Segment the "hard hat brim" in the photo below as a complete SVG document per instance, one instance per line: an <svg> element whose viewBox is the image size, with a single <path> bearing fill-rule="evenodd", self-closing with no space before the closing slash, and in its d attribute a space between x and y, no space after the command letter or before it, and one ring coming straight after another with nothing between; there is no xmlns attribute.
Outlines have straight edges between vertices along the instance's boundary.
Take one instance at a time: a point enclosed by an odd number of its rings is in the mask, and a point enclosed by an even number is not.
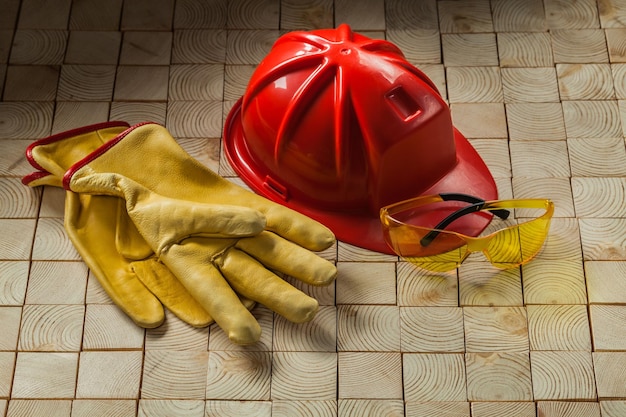
<svg viewBox="0 0 626 417"><path fill-rule="evenodd" d="M358 247L387 254L394 254L385 241L378 212L366 215L334 211L318 210L292 198L283 198L268 187L265 179L267 175L255 162L248 150L241 120L241 112L242 98L235 104L229 113L225 123L223 139L223 145L228 162L245 183L258 194L310 217L330 228L335 234L337 239ZM455 127L454 134L457 158L457 163L447 174L426 190L417 191L413 197L448 192L461 192L475 196L485 200L496 200L498 195L496 184L488 168L478 153L464 136ZM487 227L491 220L491 216L472 216L464 222L464 233L471 236L477 236Z"/></svg>

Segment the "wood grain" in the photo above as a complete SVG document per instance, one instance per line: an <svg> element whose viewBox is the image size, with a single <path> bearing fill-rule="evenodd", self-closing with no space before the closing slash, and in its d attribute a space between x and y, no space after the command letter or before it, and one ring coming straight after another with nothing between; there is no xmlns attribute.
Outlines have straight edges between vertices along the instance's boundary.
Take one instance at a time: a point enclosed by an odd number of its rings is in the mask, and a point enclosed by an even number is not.
<svg viewBox="0 0 626 417"><path fill-rule="evenodd" d="M438 2L439 20L439 29L441 33L477 33L492 32L494 30L489 2L481 1L470 1L461 3L453 1L444 1Z"/></svg>
<svg viewBox="0 0 626 417"><path fill-rule="evenodd" d="M463 322L463 312L461 308L455 307L400 307L401 331L401 351L406 352L465 352L465 345Z"/></svg>
<svg viewBox="0 0 626 417"><path fill-rule="evenodd" d="M557 417L574 415L578 417L600 417L600 409L598 403L588 402L551 401L539 401L537 404L537 409L538 415L551 416L559 416Z"/></svg>
<svg viewBox="0 0 626 417"><path fill-rule="evenodd" d="M590 305L589 310L594 346L594 351L626 351L626 330L623 325L626 315L626 306L620 305Z"/></svg>
<svg viewBox="0 0 626 417"><path fill-rule="evenodd" d="M406 415L425 416L432 416L436 415L442 417L470 417L470 403L468 402L455 401L451 402L432 402L410 401L406 403Z"/></svg>
<svg viewBox="0 0 626 417"><path fill-rule="evenodd" d="M337 349L337 308L333 306L320 306L315 318L310 322L298 324L291 322L280 316L276 317L274 322L273 337L273 351L314 351L335 352Z"/></svg>
<svg viewBox="0 0 626 417"><path fill-rule="evenodd" d="M626 397L626 352L592 352L597 389L598 399L607 399L622 398Z"/></svg>
<svg viewBox="0 0 626 417"><path fill-rule="evenodd" d="M405 396L405 401L463 401L467 400L465 385L466 385L463 355L459 354L403 354L403 361Z"/></svg>
<svg viewBox="0 0 626 417"><path fill-rule="evenodd" d="M400 353L394 352L338 352L338 399L386 399L395 400L402 399L406 392L403 388L403 359Z"/></svg>
<svg viewBox="0 0 626 417"><path fill-rule="evenodd" d="M599 139L593 138L576 138L568 139L567 142L572 177L611 177L618 176L626 177L626 149L624 145L624 139L620 137Z"/></svg>
<svg viewBox="0 0 626 417"><path fill-rule="evenodd" d="M500 417L505 416L528 417L536 417L536 405L532 402L475 402L471 404L472 416L477 417Z"/></svg>
<svg viewBox="0 0 626 417"><path fill-rule="evenodd" d="M582 245L583 252L585 260L626 260L626 219L614 218L584 218L579 220Z"/></svg>
<svg viewBox="0 0 626 417"><path fill-rule="evenodd" d="M392 417L404 417L404 403L400 400L357 400L345 399L338 402L338 414L344 417L358 417L366 415Z"/></svg>
<svg viewBox="0 0 626 417"><path fill-rule="evenodd" d="M163 415L168 415L184 417L198 417L203 415L206 402L198 400L188 400L166 399L161 400L151 399L142 399L139 401L138 414L140 416ZM222 415L227 416L227 414Z"/></svg>
<svg viewBox="0 0 626 417"><path fill-rule="evenodd" d="M337 307L337 351L400 351L400 329L399 308L395 306L373 306L343 305Z"/></svg>
<svg viewBox="0 0 626 417"><path fill-rule="evenodd" d="M552 41L555 63L599 63L608 62L608 54L606 46L606 42L603 31L599 29L578 29L574 30L562 29L551 30Z"/></svg>
<svg viewBox="0 0 626 417"><path fill-rule="evenodd" d="M333 0L309 0L305 1L297 0L286 0L281 2L281 18L280 27L287 29L306 30L319 29L333 26Z"/></svg>
<svg viewBox="0 0 626 417"><path fill-rule="evenodd" d="M221 137L222 125L222 103L219 101L174 101L168 103L167 112L166 126L174 137L181 138L204 138L208 137L215 138Z"/></svg>
<svg viewBox="0 0 626 417"><path fill-rule="evenodd" d="M553 260L535 259L522 267L522 274L524 293L524 299L526 304L586 304L587 300L587 296L585 284L585 276L581 268L582 259L562 260Z"/></svg>
<svg viewBox="0 0 626 417"><path fill-rule="evenodd" d="M466 103L471 102L502 102L502 86L500 74L500 69L497 67L447 67L447 81L448 95L450 102Z"/></svg>
<svg viewBox="0 0 626 417"><path fill-rule="evenodd" d="M591 353L574 351L567 352L534 351L530 352L534 395L535 400L596 400L595 383Z"/></svg>
<svg viewBox="0 0 626 417"><path fill-rule="evenodd" d="M589 261L584 263L584 268L588 291L589 303L626 304L626 281L622 279L626 274L626 262L622 261Z"/></svg>
<svg viewBox="0 0 626 417"><path fill-rule="evenodd" d="M441 34L444 64L447 66L492 66L498 64L497 48L495 34L493 33L465 33L461 34Z"/></svg>
<svg viewBox="0 0 626 417"><path fill-rule="evenodd" d="M337 404L336 400L327 400L323 401L272 401L272 411L271 416L274 417L309 416L330 417L336 416Z"/></svg>
<svg viewBox="0 0 626 417"><path fill-rule="evenodd" d="M563 140L567 138L565 128L562 105L558 103L510 103L506 105L506 113L508 125L509 137L511 141L516 140ZM533 120L533 123L527 123L527 120Z"/></svg>
<svg viewBox="0 0 626 417"><path fill-rule="evenodd" d="M142 349L144 346L145 330L137 325L119 308L115 305L88 305L85 314L82 350L136 349Z"/></svg>
<svg viewBox="0 0 626 417"><path fill-rule="evenodd" d="M476 353L466 353L465 357L467 373L467 393L469 401L532 401L532 386L530 372L529 356L527 352L478 352Z"/></svg>
<svg viewBox="0 0 626 417"><path fill-rule="evenodd" d="M544 12L543 2L539 0L520 2L513 0L496 0L492 2L492 10L494 29L498 32L541 32L547 29Z"/></svg>
<svg viewBox="0 0 626 417"><path fill-rule="evenodd" d="M275 352L271 364L271 398L278 400L333 400L337 398L337 374L336 370L337 360L337 353L331 352ZM268 356L269 361L272 358Z"/></svg>
<svg viewBox="0 0 626 417"><path fill-rule="evenodd" d="M589 321L586 307L582 305L530 305L526 306L528 317L528 330L531 350L548 351L591 351L590 332Z"/></svg>
<svg viewBox="0 0 626 417"><path fill-rule="evenodd" d="M52 124L54 107L52 102L0 102L0 138L5 139L29 139L38 138L47 136L50 132ZM18 159L16 158L5 165L10 168L18 163ZM19 156L19 160L24 161L22 152ZM18 156L11 153L11 157ZM31 166L27 168L31 171ZM3 145L7 144L3 141ZM1 166L5 166L4 162Z"/></svg>
<svg viewBox="0 0 626 417"><path fill-rule="evenodd" d="M229 52L226 56L226 64L245 64L256 65L268 54L273 44L279 36L278 30L233 30L229 32L227 40L227 48Z"/></svg>
<svg viewBox="0 0 626 417"><path fill-rule="evenodd" d="M511 67L549 67L553 66L553 59L550 35L548 33L536 32L498 32L497 36L500 65L502 68Z"/></svg>
<svg viewBox="0 0 626 417"><path fill-rule="evenodd" d="M435 273L424 270L408 262L400 262L397 267L398 283L398 305L405 306L458 306L458 283L456 271L448 273Z"/></svg>
<svg viewBox="0 0 626 417"><path fill-rule="evenodd" d="M623 203L626 199L626 178L607 178L603 177L595 178L581 178L573 177L571 181L572 192L576 209L577 216L582 217L626 217L626 207Z"/></svg>
<svg viewBox="0 0 626 417"><path fill-rule="evenodd" d="M206 384L206 399L266 400L270 399L271 356L266 352L222 352L213 351L209 352L208 378Z"/></svg>
<svg viewBox="0 0 626 417"><path fill-rule="evenodd" d="M548 25L550 29L577 29L598 27L598 12L595 0L590 0L578 1L574 3L567 0L545 0L545 12Z"/></svg>
<svg viewBox="0 0 626 417"><path fill-rule="evenodd" d="M272 406L273 402L267 401L235 401L213 400L206 400L205 417L238 417L242 416L259 417L272 417Z"/></svg>
<svg viewBox="0 0 626 417"><path fill-rule="evenodd" d="M488 262L472 262L466 261L459 270L459 302L461 306L519 306L523 305L522 293L522 285L519 270L515 268L508 270L499 270L494 267Z"/></svg>
<svg viewBox="0 0 626 417"><path fill-rule="evenodd" d="M279 21L280 4L272 0L264 0L260 1L236 1L228 3L227 27L230 29L272 29L278 27Z"/></svg>
<svg viewBox="0 0 626 417"><path fill-rule="evenodd" d="M58 65L62 64L68 38L68 32L63 30L32 30L21 30L16 32L14 42L15 46L11 53L11 64L37 65Z"/></svg>
<svg viewBox="0 0 626 417"><path fill-rule="evenodd" d="M79 351L81 346L85 307L81 305L28 305L24 307L18 349L25 351Z"/></svg>
<svg viewBox="0 0 626 417"><path fill-rule="evenodd" d="M395 263L381 262L360 263L354 262L337 262L338 276L336 282L336 300L337 304L396 304L396 279L395 275L396 267Z"/></svg>
<svg viewBox="0 0 626 417"><path fill-rule="evenodd" d="M529 350L527 319L526 310L522 307L464 307L464 320L467 352L523 352Z"/></svg>
<svg viewBox="0 0 626 417"><path fill-rule="evenodd" d="M519 182L524 181L525 178L570 177L570 164L567 155L567 142L563 141L547 141L537 140L535 141L512 141L509 145L511 153L511 158L512 172L514 177L522 177ZM538 158L538 155L551 155L551 158Z"/></svg>
<svg viewBox="0 0 626 417"><path fill-rule="evenodd" d="M610 100L615 98L611 68L608 64L557 64L556 67L558 78L560 96L562 100Z"/></svg>
<svg viewBox="0 0 626 417"><path fill-rule="evenodd" d="M145 352L144 367L141 386L141 398L150 399L204 399L207 382L207 366L209 353L205 351L182 351L160 350L153 350Z"/></svg>
<svg viewBox="0 0 626 417"><path fill-rule="evenodd" d="M533 102L542 103L559 101L559 93L556 75L554 68L502 68L503 95L505 103L526 102Z"/></svg>
<svg viewBox="0 0 626 417"><path fill-rule="evenodd" d="M178 65L173 65L170 70L169 83L169 100L184 100L188 101L201 100L216 100L221 101L223 97L224 85L224 69L222 65L214 64L182 64Z"/></svg>
<svg viewBox="0 0 626 417"><path fill-rule="evenodd" d="M9 306L18 306L24 303L28 279L29 262L25 261L0 261L0 305Z"/></svg>

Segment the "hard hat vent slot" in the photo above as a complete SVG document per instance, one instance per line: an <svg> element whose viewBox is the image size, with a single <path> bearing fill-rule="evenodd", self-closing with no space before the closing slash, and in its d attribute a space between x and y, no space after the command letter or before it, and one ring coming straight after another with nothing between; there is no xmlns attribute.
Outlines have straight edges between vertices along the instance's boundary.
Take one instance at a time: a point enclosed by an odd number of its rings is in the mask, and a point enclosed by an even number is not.
<svg viewBox="0 0 626 417"><path fill-rule="evenodd" d="M289 199L288 189L283 185L271 177L267 175L264 182L263 181L263 186L285 201Z"/></svg>
<svg viewBox="0 0 626 417"><path fill-rule="evenodd" d="M409 95L402 87L398 86L387 93L385 96L388 102L402 120L407 121L419 115L422 110L414 98Z"/></svg>

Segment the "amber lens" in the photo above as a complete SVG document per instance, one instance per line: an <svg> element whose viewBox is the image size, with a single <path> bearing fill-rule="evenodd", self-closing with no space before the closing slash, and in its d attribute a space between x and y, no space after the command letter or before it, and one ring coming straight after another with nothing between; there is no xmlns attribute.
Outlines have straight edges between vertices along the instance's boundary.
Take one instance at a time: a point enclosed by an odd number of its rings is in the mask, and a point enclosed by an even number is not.
<svg viewBox="0 0 626 417"><path fill-rule="evenodd" d="M499 268L505 269L515 267L526 263L537 255L541 249L549 231L550 218L541 217L508 229L502 230L494 234L485 252L485 254L493 265Z"/></svg>
<svg viewBox="0 0 626 417"><path fill-rule="evenodd" d="M408 261L414 263L419 264L419 266L432 271L446 271L451 270L459 266L467 256L467 246L464 239L460 235L443 231L439 232L436 238L431 241L427 246L423 246L420 242L432 229L421 228L407 225L396 225L384 229L385 237L388 243L396 253Z"/></svg>

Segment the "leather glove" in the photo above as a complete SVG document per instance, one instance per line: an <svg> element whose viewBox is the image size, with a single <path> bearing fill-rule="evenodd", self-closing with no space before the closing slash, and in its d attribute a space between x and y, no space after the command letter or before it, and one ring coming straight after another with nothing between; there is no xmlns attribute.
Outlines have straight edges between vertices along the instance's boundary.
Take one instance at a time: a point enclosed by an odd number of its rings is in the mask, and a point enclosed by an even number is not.
<svg viewBox="0 0 626 417"><path fill-rule="evenodd" d="M152 250L137 230L127 214L124 200L117 197L79 194L68 191L66 195L64 218L65 228L73 244L102 287L116 305L141 327L152 328L159 326L164 320L163 305L183 321L195 327L205 327L214 321L166 267L156 259ZM26 151L27 160L38 170L23 178L23 183L31 187L47 185L61 187L63 175L70 166L127 129L129 125L124 122L107 122L68 131L33 142ZM255 306L253 301L242 298L242 303L248 308Z"/></svg>
<svg viewBox="0 0 626 417"><path fill-rule="evenodd" d="M64 178L64 187L73 192L117 196L125 199L127 211L139 231L159 258L208 312L234 343L245 344L256 342L260 336L260 327L250 312L242 306L235 292L264 305L294 322L304 322L313 318L318 308L318 302L287 283L272 271L289 275L312 285L329 285L338 274L334 265L311 252L326 249L336 241L332 232L314 220L235 185L214 173L186 154L164 127L150 122L130 128L70 168ZM260 234L250 211L262 213L266 221ZM230 219L218 216L213 220L213 214L233 213L233 205L242 211Z"/></svg>

